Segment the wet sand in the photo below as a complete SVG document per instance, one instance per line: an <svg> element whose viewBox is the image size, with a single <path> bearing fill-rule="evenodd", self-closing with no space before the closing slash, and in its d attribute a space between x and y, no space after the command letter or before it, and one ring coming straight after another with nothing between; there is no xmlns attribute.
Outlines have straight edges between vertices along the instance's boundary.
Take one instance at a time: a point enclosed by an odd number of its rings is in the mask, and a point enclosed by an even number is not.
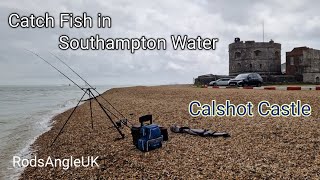
<svg viewBox="0 0 320 180"><path fill-rule="evenodd" d="M107 91L102 95L106 98L132 122L138 125L138 117L147 114L153 114L154 122L168 128L174 124L218 131L225 131L231 134L231 138L206 138L183 134L176 134L169 131L169 141L165 142L162 148L147 153L143 153L136 149L132 143L132 137L128 128L122 129L126 135L126 139L115 141L114 139L120 136L97 105L93 102L94 128L91 128L89 102L82 104L68 123L63 132L52 147L49 146L72 110L70 110L58 115L53 119L53 128L39 137L32 146L38 158L62 158L88 156L98 156L105 160L99 161L100 168L71 168L67 171L60 168L27 167L21 176L21 179L102 179L106 178L117 179L156 179L160 178L167 179L190 179L201 178L205 179L258 178L282 178L299 179L312 178L316 179L320 178L320 91L280 91L233 89L216 89L196 88L189 86L168 86L146 87L140 87L117 88ZM249 101L256 105L263 100L267 100L271 103L283 104L298 100L312 105L312 115L308 117L287 117L275 118L258 116L256 111L254 117L191 117L188 112L188 104L193 100L198 100L203 103L208 103L212 100L222 103L228 99L234 104L245 103Z"/></svg>

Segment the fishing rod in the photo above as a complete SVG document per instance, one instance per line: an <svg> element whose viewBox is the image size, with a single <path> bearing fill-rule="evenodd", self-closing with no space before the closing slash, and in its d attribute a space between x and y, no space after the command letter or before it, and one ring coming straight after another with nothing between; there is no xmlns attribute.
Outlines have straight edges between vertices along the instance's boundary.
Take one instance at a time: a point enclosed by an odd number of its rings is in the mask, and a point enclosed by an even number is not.
<svg viewBox="0 0 320 180"><path fill-rule="evenodd" d="M66 75L53 65L42 57L36 53L30 50L26 49L25 50L27 51L38 57L44 61L52 67L78 87L80 89L85 92L84 93L83 96L82 96L77 105L73 110L64 124L55 138L51 145L52 146L62 132L64 128L70 119L72 115L73 114L80 103L85 94L88 94L90 98L92 94L93 98L99 105L108 118L119 133L123 139L125 136L121 131L117 125L112 119L108 113L107 111L112 114L112 112L102 105L94 95L91 90L94 89L94 90L96 89L92 87L88 88L83 88L79 86L79 85ZM90 111L92 111L91 106L90 107Z"/></svg>
<svg viewBox="0 0 320 180"><path fill-rule="evenodd" d="M90 94L81 87L70 78L66 75L53 65L38 54L30 50L26 49L25 50L27 51L38 57L44 61L56 70L65 77L69 80L80 89L84 92L90 96ZM118 118L117 116L105 107L103 106L104 108L114 116L117 118ZM89 87L96 91L95 88L94 88L91 86Z"/></svg>
<svg viewBox="0 0 320 180"><path fill-rule="evenodd" d="M27 51L38 57L44 61L56 70L65 77L69 80L79 88L85 92L83 89L84 88L82 88L70 78L62 72L57 68L54 66L49 62L36 53L30 50L26 49L25 50Z"/></svg>
<svg viewBox="0 0 320 180"><path fill-rule="evenodd" d="M66 66L74 73L82 80L91 88L93 88L90 84L75 71L66 63L60 58L54 54L50 52L48 52L52 55L62 63ZM118 113L123 117L121 118L125 118L125 116L119 111L106 99L95 89L92 89L105 101Z"/></svg>
<svg viewBox="0 0 320 180"><path fill-rule="evenodd" d="M62 63L66 66L80 78L89 86L92 87L89 83L85 80L75 71L67 64L63 61L61 60L63 59L61 59L57 56L51 52L48 52L52 55Z"/></svg>

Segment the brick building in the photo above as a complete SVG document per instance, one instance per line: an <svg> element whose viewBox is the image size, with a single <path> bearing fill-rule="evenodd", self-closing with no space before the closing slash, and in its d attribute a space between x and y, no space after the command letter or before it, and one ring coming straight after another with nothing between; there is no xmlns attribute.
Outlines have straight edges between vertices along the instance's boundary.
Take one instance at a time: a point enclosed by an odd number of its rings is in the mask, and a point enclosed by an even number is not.
<svg viewBox="0 0 320 180"><path fill-rule="evenodd" d="M304 69L302 64L303 58L303 51L310 49L307 47L296 47L290 52L286 52L286 74L288 75L292 75L297 76L297 77L301 82L303 79L303 69Z"/></svg>
<svg viewBox="0 0 320 180"><path fill-rule="evenodd" d="M318 50L306 47L296 47L290 52L286 52L286 74L288 75L292 75L296 76L299 81L301 81L309 83L320 83L320 50Z"/></svg>

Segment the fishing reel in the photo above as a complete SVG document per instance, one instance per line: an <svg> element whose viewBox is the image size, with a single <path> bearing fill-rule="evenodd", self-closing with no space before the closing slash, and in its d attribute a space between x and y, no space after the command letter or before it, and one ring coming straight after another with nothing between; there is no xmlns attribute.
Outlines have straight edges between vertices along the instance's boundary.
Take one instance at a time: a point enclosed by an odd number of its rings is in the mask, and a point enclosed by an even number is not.
<svg viewBox="0 0 320 180"><path fill-rule="evenodd" d="M128 122L128 120L126 119L121 119L115 122L115 123L118 128L123 128L125 126L129 127Z"/></svg>

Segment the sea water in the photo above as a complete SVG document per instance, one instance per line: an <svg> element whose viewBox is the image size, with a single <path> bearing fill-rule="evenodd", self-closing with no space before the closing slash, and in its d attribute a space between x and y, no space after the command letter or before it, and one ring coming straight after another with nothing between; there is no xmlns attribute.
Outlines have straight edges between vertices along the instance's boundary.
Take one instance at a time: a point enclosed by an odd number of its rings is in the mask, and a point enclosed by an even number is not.
<svg viewBox="0 0 320 180"><path fill-rule="evenodd" d="M22 158L29 158L31 151L30 146L38 136L47 131L51 128L51 120L55 115L75 106L83 94L83 92L77 86L29 86L31 87L23 86L0 86L0 179L18 179L24 168L14 168L12 162L13 156L18 156ZM97 91L101 93L111 88L113 86L97 86Z"/></svg>

